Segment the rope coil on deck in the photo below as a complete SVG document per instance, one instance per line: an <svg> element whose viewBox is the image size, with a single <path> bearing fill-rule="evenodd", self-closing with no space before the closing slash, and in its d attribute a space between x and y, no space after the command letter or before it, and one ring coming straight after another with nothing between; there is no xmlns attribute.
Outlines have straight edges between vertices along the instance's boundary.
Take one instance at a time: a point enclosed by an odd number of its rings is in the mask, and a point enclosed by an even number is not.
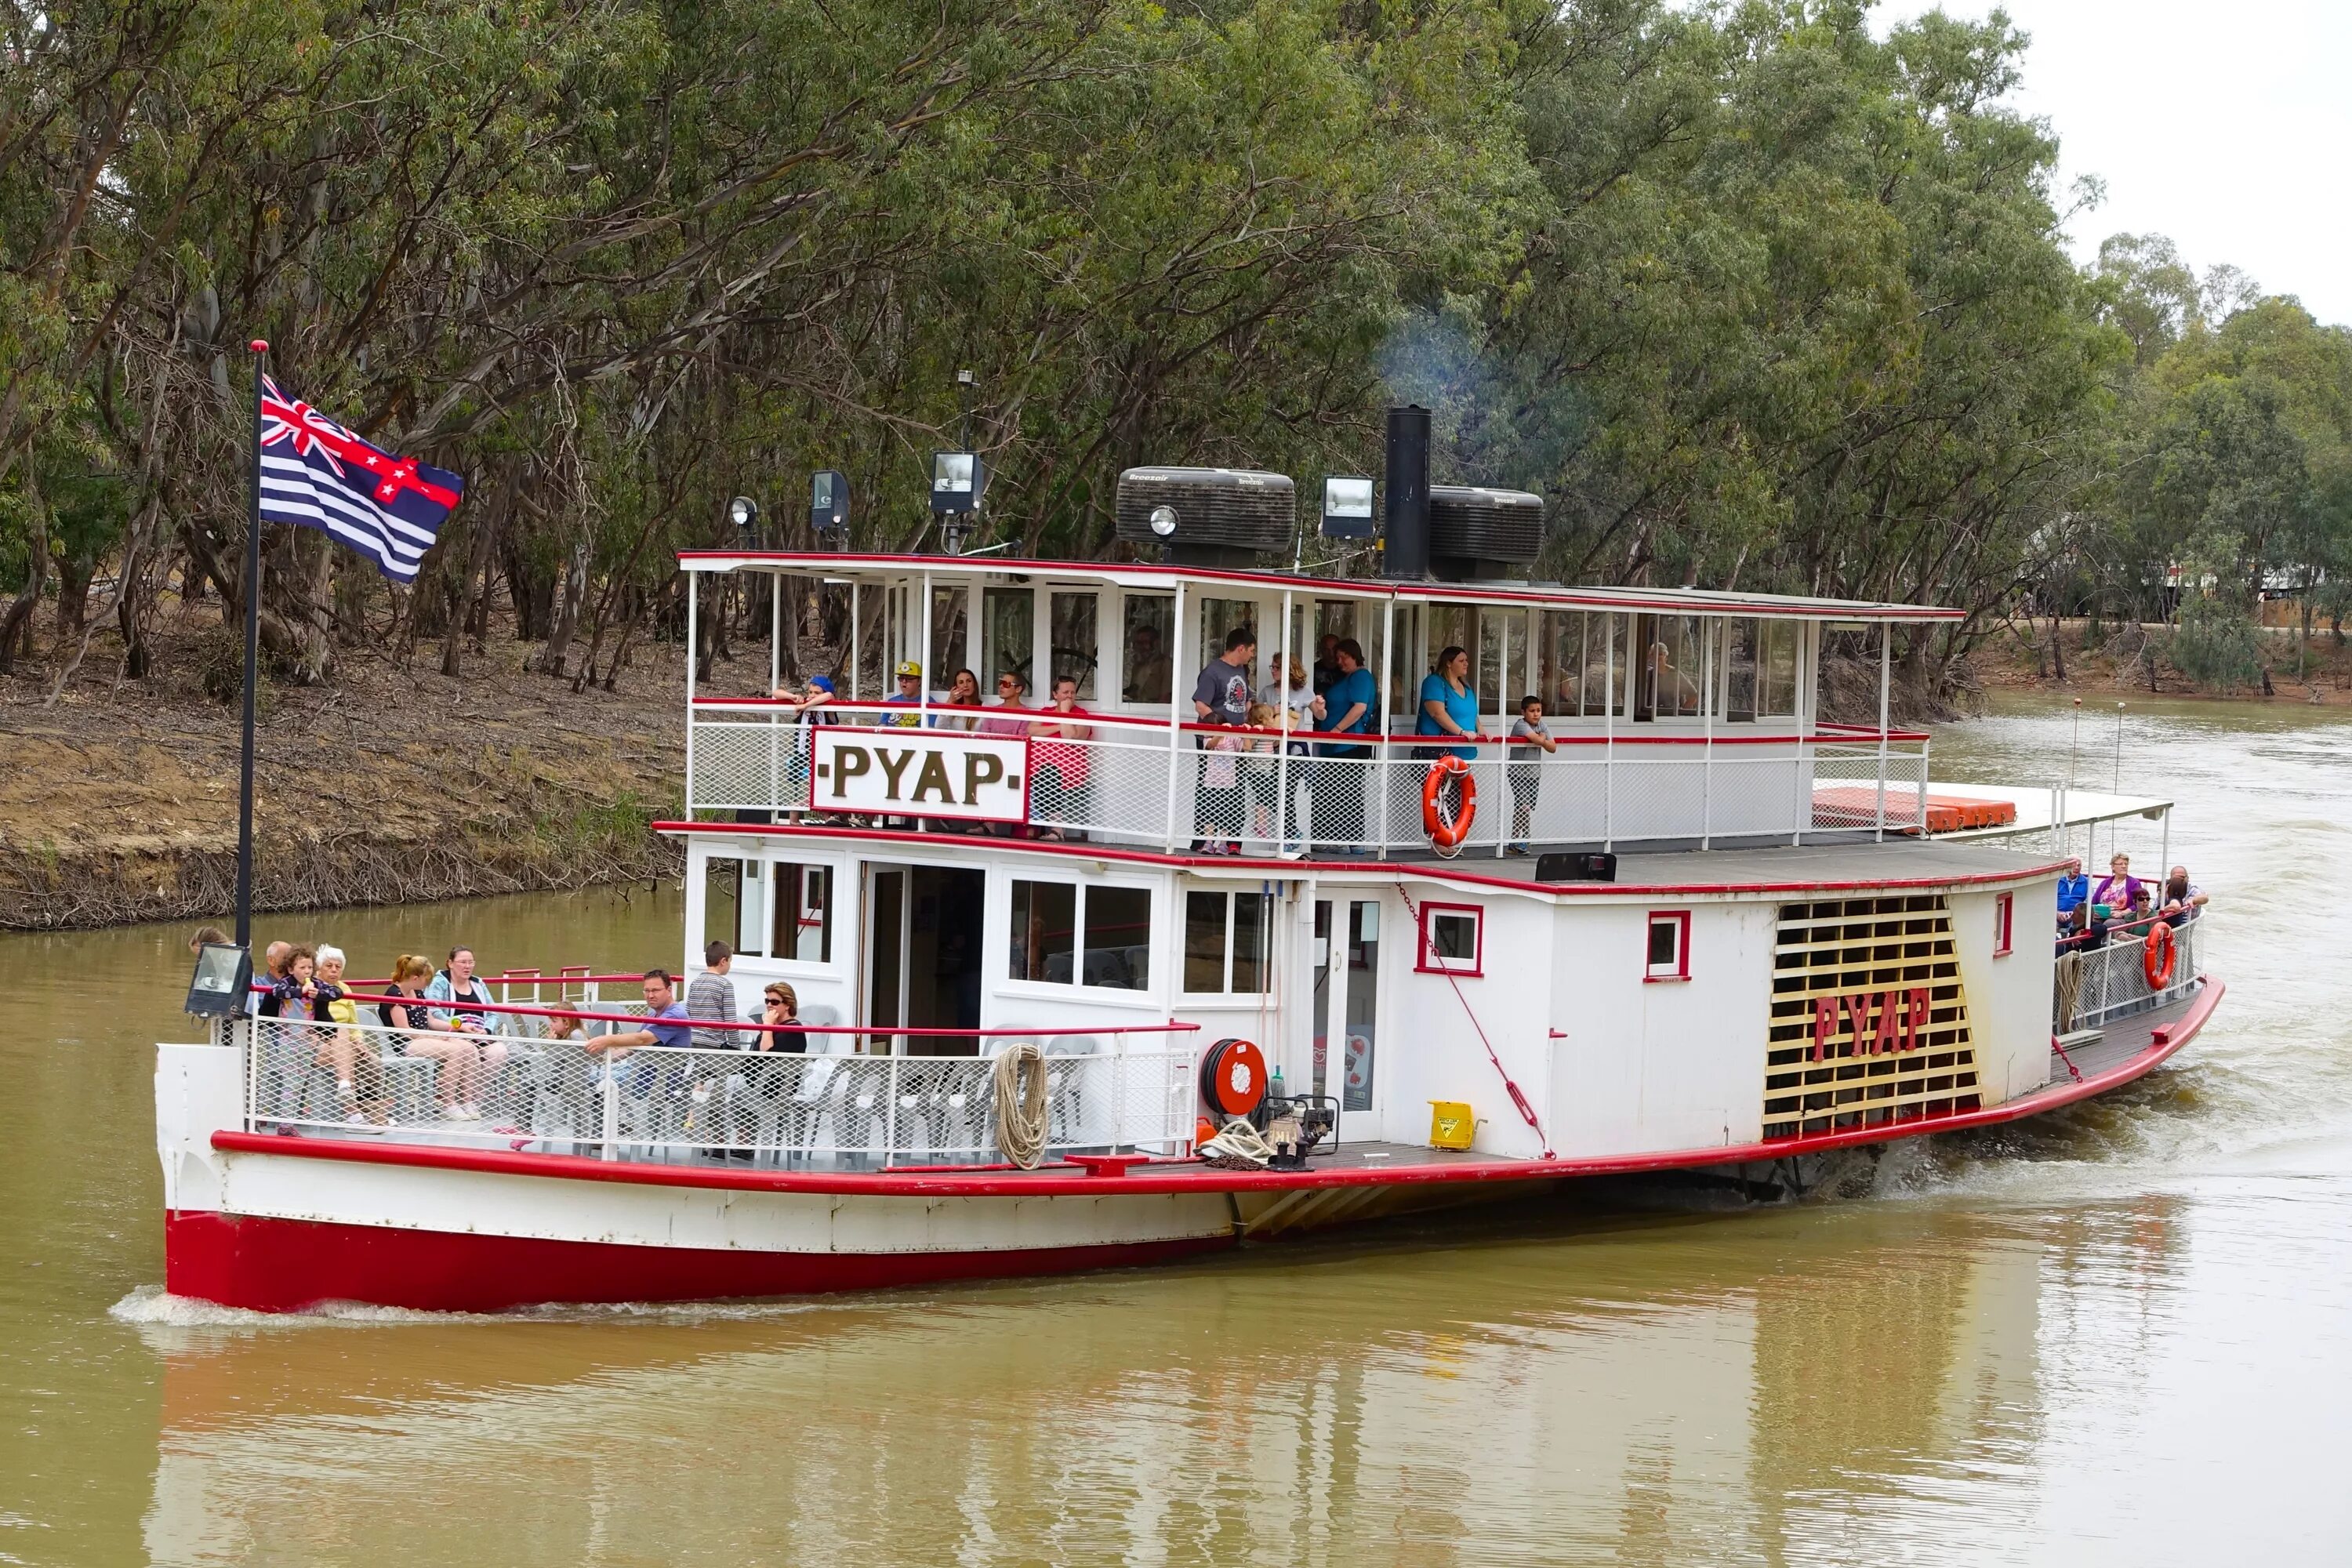
<svg viewBox="0 0 2352 1568"><path fill-rule="evenodd" d="M2071 949L2058 955L2055 964L2055 986L2054 1007L2057 1033L2063 1035L2073 1031L2083 979L2083 960L2080 951Z"/></svg>
<svg viewBox="0 0 2352 1568"><path fill-rule="evenodd" d="M1025 1041L1013 1045L997 1056L993 1068L992 1104L995 1143L1004 1158L1023 1170L1038 1168L1048 1132L1047 1110L1048 1085L1044 1055L1038 1045Z"/></svg>

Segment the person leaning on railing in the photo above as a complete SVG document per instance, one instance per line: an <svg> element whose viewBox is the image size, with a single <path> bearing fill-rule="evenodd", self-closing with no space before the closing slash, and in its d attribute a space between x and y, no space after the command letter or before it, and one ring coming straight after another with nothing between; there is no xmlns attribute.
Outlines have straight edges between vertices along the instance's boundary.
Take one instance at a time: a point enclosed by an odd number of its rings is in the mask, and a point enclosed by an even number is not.
<svg viewBox="0 0 2352 1568"><path fill-rule="evenodd" d="M1358 854L1365 826L1365 762L1373 754L1369 744L1324 742L1320 755L1339 764L1318 766L1309 783L1312 838L1343 844L1342 854ZM1325 712L1318 726L1319 731L1338 735L1370 735L1377 731L1379 696L1376 683L1365 665L1364 651L1357 639L1342 638L1334 646L1333 656L1340 679L1324 694Z"/></svg>
<svg viewBox="0 0 2352 1568"><path fill-rule="evenodd" d="M2171 925L2179 927L2198 917L2210 900L2209 896L2192 882L2185 865L2173 866L2164 883L2161 906L2158 912Z"/></svg>
<svg viewBox="0 0 2352 1568"><path fill-rule="evenodd" d="M1064 674L1054 679L1050 705L1045 711L1051 719L1034 725L1033 759L1034 814L1049 822L1086 822L1090 806L1090 741L1094 727L1077 721L1086 711L1078 706L1076 676ZM1086 834L1078 828L1047 828L1041 833L1044 839L1083 839Z"/></svg>

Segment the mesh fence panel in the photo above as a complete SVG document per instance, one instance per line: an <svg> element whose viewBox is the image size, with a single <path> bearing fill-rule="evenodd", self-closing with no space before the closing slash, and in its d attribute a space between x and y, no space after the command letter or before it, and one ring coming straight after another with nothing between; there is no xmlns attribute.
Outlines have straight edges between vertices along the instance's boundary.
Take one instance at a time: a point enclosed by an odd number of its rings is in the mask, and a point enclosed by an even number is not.
<svg viewBox="0 0 2352 1568"><path fill-rule="evenodd" d="M993 1056L806 1055L648 1047L604 1051L598 1037L557 1038L526 1033L468 1036L263 1019L255 1024L248 1058L248 1124L256 1130L433 1142L632 1160L732 1157L768 1166L867 1167L907 1163L975 1164L1001 1160L993 1137ZM1099 1036L1039 1039L1045 1055L1049 1153L1130 1147L1171 1153L1190 1136L1192 1054L1188 1051L1118 1052Z"/></svg>

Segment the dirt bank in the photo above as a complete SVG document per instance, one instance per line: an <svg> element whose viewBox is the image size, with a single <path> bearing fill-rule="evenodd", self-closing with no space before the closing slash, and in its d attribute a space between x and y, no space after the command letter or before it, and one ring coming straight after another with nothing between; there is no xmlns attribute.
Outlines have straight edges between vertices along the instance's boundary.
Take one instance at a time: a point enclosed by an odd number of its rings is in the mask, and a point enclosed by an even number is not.
<svg viewBox="0 0 2352 1568"><path fill-rule="evenodd" d="M257 907L267 910L394 902L575 887L674 873L681 857L646 824L679 812L683 723L677 650L642 644L615 694L586 691L520 669L530 647L495 635L461 680L445 679L425 651L406 668L377 657L346 658L331 686L265 688L257 778ZM0 929L43 929L225 915L234 903L238 755L238 714L196 689L100 679L80 679L49 707L45 679L0 683Z"/></svg>

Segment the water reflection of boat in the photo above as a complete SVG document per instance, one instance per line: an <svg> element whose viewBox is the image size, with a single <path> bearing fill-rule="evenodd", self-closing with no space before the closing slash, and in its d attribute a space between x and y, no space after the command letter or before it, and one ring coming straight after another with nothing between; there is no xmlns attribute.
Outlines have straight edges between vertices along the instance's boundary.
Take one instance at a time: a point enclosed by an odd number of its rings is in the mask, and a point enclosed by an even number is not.
<svg viewBox="0 0 2352 1568"><path fill-rule="evenodd" d="M1827 1228L1793 1215L1741 1221L1785 1229L1779 1245L1727 1249L1689 1231L1579 1227L1531 1240L1417 1229L1360 1252L1318 1246L1279 1269L1242 1263L1105 1279L1079 1293L1013 1285L946 1296L901 1296L787 1316L646 1321L626 1335L549 1324L335 1326L205 1338L164 1352L165 1415L147 1545L162 1563L232 1558L255 1542L312 1562L369 1554L438 1562L494 1520L517 1561L756 1559L786 1535L851 1560L930 1561L978 1542L1007 1562L1252 1556L1275 1542L1295 1561L1601 1560L1704 1539L1722 1556L1900 1534L1906 1500L1925 1489L1951 1502L1971 1478L2004 1478L2042 1436L2045 1288L2089 1257L2113 1264L2114 1288L2093 1291L2095 1322L2051 1342L2063 1356L2099 1350L2130 1321L2113 1298L2166 1267L2167 1232L2141 1210L2091 1205L2063 1235L1959 1209L1877 1211ZM465 1506L436 1506L458 1475Z"/></svg>
<svg viewBox="0 0 2352 1568"><path fill-rule="evenodd" d="M1190 559L1124 563L750 552L686 556L691 625L706 578L749 577L780 605L792 580L818 574L845 592L853 658L828 703L688 691L686 952L688 975L713 940L732 948L735 1016L705 1023L711 1035L766 1039L740 1013L772 982L797 990L802 1055L669 1045L607 1056L598 1037L642 1031L649 1001L590 976L504 976L499 1004L457 1018L478 1076L456 1078L377 1024L344 1026L367 1083L343 1097L309 1026L266 1022L163 1051L157 1081L173 1291L274 1310L339 1298L431 1309L775 1295L1141 1263L1592 1174L1704 1168L1753 1188L1797 1185L1837 1151L2040 1114L2133 1080L2179 1051L2221 996L2198 963L2203 921L2124 934L2056 976L2047 911L2078 836L2168 814L2165 801L2032 785L1951 787L1930 782L1927 738L1885 722L1888 628L1945 616L1934 607L1696 592L1545 587L1464 563L1445 578L1331 579L1234 563L1250 519L1289 488L1197 470L1150 470L1152 539L1185 540L1188 484L1223 532ZM1327 732L1312 741L1196 718L1328 653ZM1863 729L1826 721L1816 691L1829 637L1875 640L1881 721ZM964 665L1002 680L1066 676L1080 694L1066 710L952 708L939 675ZM1420 735L1422 669L1468 669L1470 734ZM1562 693L1552 752L1504 742L1517 691ZM1220 1169L1194 1159L1205 1121L1258 1130ZM1515 548L1508 529L1451 548L1486 562ZM1202 668L1198 704L1168 677Z"/></svg>

